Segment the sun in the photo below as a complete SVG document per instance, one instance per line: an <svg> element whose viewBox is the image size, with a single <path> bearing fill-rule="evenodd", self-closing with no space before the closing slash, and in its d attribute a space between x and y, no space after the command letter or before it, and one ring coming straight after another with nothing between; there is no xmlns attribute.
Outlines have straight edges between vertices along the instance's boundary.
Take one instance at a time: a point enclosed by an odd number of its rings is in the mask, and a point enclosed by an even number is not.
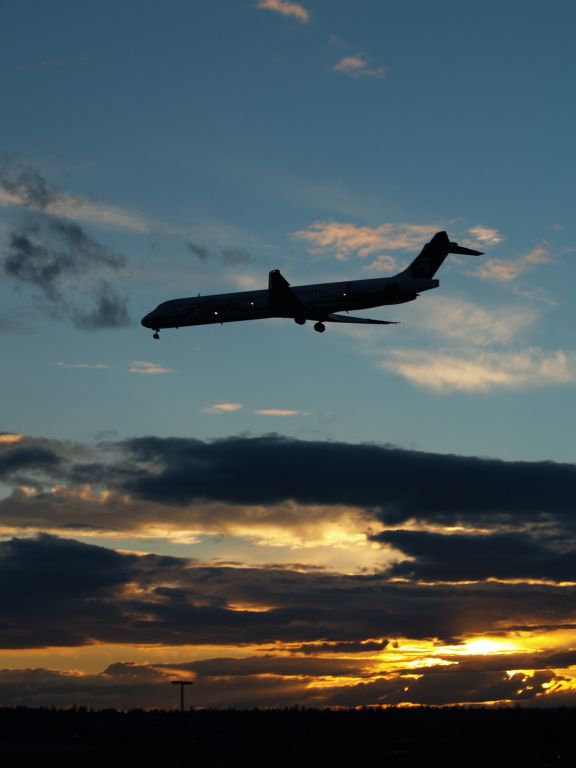
<svg viewBox="0 0 576 768"><path fill-rule="evenodd" d="M482 638L477 639L466 642L464 652L467 655L485 655L497 653L503 653L516 651L517 649L513 643L498 639Z"/></svg>

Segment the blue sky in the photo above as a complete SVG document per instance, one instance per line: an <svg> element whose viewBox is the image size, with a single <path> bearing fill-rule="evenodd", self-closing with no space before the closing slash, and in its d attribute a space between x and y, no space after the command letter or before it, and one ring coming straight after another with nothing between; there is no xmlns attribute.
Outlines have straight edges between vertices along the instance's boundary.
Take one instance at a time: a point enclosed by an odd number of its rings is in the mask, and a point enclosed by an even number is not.
<svg viewBox="0 0 576 768"><path fill-rule="evenodd" d="M331 0L232 0L89 2L23 0L5 5L6 37L0 49L0 90L3 106L0 153L0 340L2 347L0 433L23 435L33 448L94 462L133 438L246 439L274 433L299 442L390 445L407 451L535 462L575 462L576 386L574 183L574 5L567 0L514 2ZM266 287L268 270L278 267L292 284L382 276L403 269L435 231L444 229L457 241L486 252L481 258L451 256L439 273L440 287L410 304L368 311L366 316L402 321L397 327L329 328L321 335L284 319L164 331L156 342L138 321L158 303L170 298ZM314 534L284 517L280 528L252 534L247 523L185 527L112 529L77 537L104 547L251 563L289 562L302 546L301 561L346 570L390 562L358 522L367 512L355 510L331 527L321 513ZM4 536L67 532L46 513L23 525L3 524ZM9 500L22 484L21 477L8 476L3 487Z"/></svg>
<svg viewBox="0 0 576 768"><path fill-rule="evenodd" d="M174 3L161 15L156 2L92 8L74 3L24 4L10 10L11 37L2 52L2 91L8 109L3 122L4 168L10 178L32 168L59 194L87 202L83 215L67 211L90 235L127 260L113 279L128 301L131 326L83 334L34 310L38 292L13 280L2 280L2 303L28 333L4 336L8 375L3 383L13 397L4 428L83 439L106 428L124 435L183 432L209 436L249 430L414 444L431 450L468 452L507 457L574 459L569 442L571 391L576 372L572 353L569 280L572 255L572 135L570 5L558 2L554 13L537 2L512 5L457 3L335 3L310 5L308 21L243 2ZM292 283L374 275L365 267L385 255L405 265L428 237L412 237L412 247L394 251L386 238L364 259L351 246L339 262L331 246L311 255L312 242L293 234L309 232L315 221L373 229L384 226L446 228L454 238L470 239L474 226L496 231L495 246L484 241L488 259L517 263L536 251L540 258L507 280L470 275L478 267L459 259L443 269L441 289L409 306L378 311L376 316L402 320L400 328L370 330L364 343L338 332L316 339L307 330L276 323L167 333L156 346L137 320L163 298L266 284L267 270L280 265ZM492 371L513 354L524 354L529 371L516 382L481 384L485 391L466 390L456 381L444 394L378 366L402 350L418 348L432 355L487 356L483 365ZM516 327L502 338L490 333L473 349L452 337L454 301L461 303L459 312L478 311L476 339L493 316ZM158 380L127 373L131 359L149 361L174 371ZM242 413L208 418L198 409L219 401L245 404ZM54 398L52 413L30 407L37 399L31 379L41 380ZM543 377L534 370L559 351L567 355L566 369ZM2 206L3 234L27 213L24 206ZM254 417L258 407L305 411L307 417ZM57 362L111 365L111 370L58 370ZM428 310L444 327L432 334L427 327ZM203 262L186 247L190 242L210 254ZM65 289L80 295L86 287L79 278ZM241 253L239 261L223 262L222 250ZM567 430L557 429L557 410Z"/></svg>

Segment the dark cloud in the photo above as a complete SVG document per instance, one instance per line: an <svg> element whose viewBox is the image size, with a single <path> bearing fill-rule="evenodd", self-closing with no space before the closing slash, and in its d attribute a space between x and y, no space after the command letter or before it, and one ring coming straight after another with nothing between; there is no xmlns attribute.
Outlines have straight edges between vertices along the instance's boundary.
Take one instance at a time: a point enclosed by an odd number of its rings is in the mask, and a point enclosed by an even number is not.
<svg viewBox="0 0 576 768"><path fill-rule="evenodd" d="M242 658L217 658L172 665L158 665L173 670L180 670L193 673L200 677L213 678L234 676L241 677L266 674L288 677L301 677L346 676L362 677L370 674L369 665L347 659L305 658L297 658L285 657L263 654L262 656Z"/></svg>
<svg viewBox="0 0 576 768"><path fill-rule="evenodd" d="M363 653L380 652L386 649L391 642L388 640L374 641L354 641L325 643L303 644L292 649L295 652L315 655L325 653L344 653L348 654L353 653Z"/></svg>
<svg viewBox="0 0 576 768"><path fill-rule="evenodd" d="M42 210L57 198L57 194L44 177L38 171L31 169L22 169L12 172L5 168L0 168L0 188L22 201L25 205Z"/></svg>
<svg viewBox="0 0 576 768"><path fill-rule="evenodd" d="M92 238L79 225L48 216L42 217L36 216L36 221L24 225L10 234L7 252L2 263L3 273L21 284L36 287L47 302L51 311L69 316L79 328L93 329L126 325L128 321L126 302L109 280L97 276L104 271L119 271L125 264L125 260ZM82 299L86 295L89 307L84 306ZM96 284L91 283L96 275Z"/></svg>
<svg viewBox="0 0 576 768"><path fill-rule="evenodd" d="M200 260L205 261L209 256L209 252L207 248L203 246L191 242L187 242L186 246L189 251Z"/></svg>
<svg viewBox="0 0 576 768"><path fill-rule="evenodd" d="M466 635L499 631L508 624L531 624L537 619L551 625L566 623L576 609L576 589L543 585L486 583L471 585L416 586L409 583L390 582L384 573L354 576L323 572L301 573L285 568L243 568L204 566L182 558L121 554L104 548L44 535L33 539L16 539L0 544L0 577L1 593L0 646L6 648L78 645L94 642L183 645L239 645L281 642L306 646L312 642L335 643L339 653L346 653L359 638L397 637L428 638L454 642Z"/></svg>
<svg viewBox="0 0 576 768"><path fill-rule="evenodd" d="M31 471L34 475L51 476L60 472L64 463L61 456L47 448L32 445L22 446L18 445L8 450L0 451L0 479L6 480L11 479L17 482L22 482L22 477Z"/></svg>
<svg viewBox="0 0 576 768"><path fill-rule="evenodd" d="M391 705L407 702L423 705L470 704L501 701L536 701L546 693L546 688L554 681L558 681L564 679L549 672L519 673L512 675L500 672L465 671L449 668L443 668L434 674L422 675L418 680L408 680L404 677L387 677L338 690L329 697L328 704L342 706Z"/></svg>
<svg viewBox="0 0 576 768"><path fill-rule="evenodd" d="M0 520L7 524L55 529L73 524L137 533L143 526L157 523L211 533L237 534L240 529L274 526L302 535L333 520L354 520L359 532L377 531L380 523L398 526L414 519L425 525L459 525L471 530L446 537L436 533L394 530L372 533L373 539L401 550L415 561L396 564L392 575L426 579L455 580L493 577L571 580L575 542L573 496L576 485L576 466L546 462L511 462L423 453L386 446L304 441L270 435L256 438L233 437L209 442L190 438L140 438L108 444L90 455L67 456L64 444L26 442L29 449L41 447L52 452L51 474L46 476L45 454L39 454L38 465L34 466L34 451L27 454L26 477L35 487L47 489L45 494L31 497L17 493L0 501ZM106 500L97 503L74 491L85 484L108 490ZM6 467L15 466L22 460L24 444L4 447ZM62 485L59 494L49 492L55 479ZM22 476L12 472L10 479L16 485ZM263 508L255 518L251 505ZM477 527L491 532L478 535Z"/></svg>
<svg viewBox="0 0 576 768"><path fill-rule="evenodd" d="M106 281L100 281L97 286L90 291L90 298L92 302L92 307L85 309L73 309L73 316L76 326L81 329L90 330L126 326L129 322L129 317L126 299L120 296L114 287Z"/></svg>
<svg viewBox="0 0 576 768"><path fill-rule="evenodd" d="M23 220L10 231L7 238L7 248L1 262L2 273L23 285L31 286L39 290L51 314L68 316L79 328L94 329L127 325L128 317L125 298L120 295L111 281L102 277L103 272L119 272L125 265L125 259L94 239L79 225L50 214L50 205L64 199L39 172L29 169L11 171L0 168L0 188L12 195L17 203L27 209ZM84 306L84 297L88 306Z"/></svg>
<svg viewBox="0 0 576 768"><path fill-rule="evenodd" d="M68 674L43 669L0 671L0 705L172 706L176 700L168 681L181 676L195 681L187 699L192 703L215 707L360 706L409 702L430 705L508 700L536 704L566 701L554 698L557 686L565 681L562 671L576 664L576 649L454 656L439 650L432 654L450 665L420 665L416 670L409 664L411 643L404 653L403 642L359 641L361 637L439 638L458 642L458 636L505 632L507 622L526 629L536 616L560 623L576 611L576 592L573 588L492 583L416 587L408 583L391 582L382 574L352 576L322 572L303 573L279 568L239 568L204 566L183 558L132 555L46 535L31 539L13 539L0 544L0 647L5 648L33 648L111 643L128 645L259 645L279 649L284 642L289 655L268 651L243 658L217 657L183 662L135 663L124 661L111 664L99 675ZM388 673L381 654L384 650L398 657L393 669Z"/></svg>
<svg viewBox="0 0 576 768"><path fill-rule="evenodd" d="M183 506L205 501L233 504L276 504L291 500L300 504L347 505L363 508L388 525L402 523L412 519L427 522L476 526L480 523L490 528L522 528L534 523L570 528L573 524L573 512L576 487L576 466L549 462L512 462L426 453L376 445L356 445L333 442L305 441L270 435L256 438L234 437L212 441L204 441L191 438L138 438L110 445L111 459L92 463L89 467L79 462L72 465L61 480L71 482L105 482L108 487L132 494L134 498L157 504Z"/></svg>
<svg viewBox="0 0 576 768"><path fill-rule="evenodd" d="M487 578L512 579L544 579L560 581L572 581L576 572L576 549L563 551L559 542L538 541L524 533L470 534L442 534L418 531L390 530L371 536L372 540L391 545L400 550L410 559L396 564L390 569L390 576L437 581L483 580Z"/></svg>
<svg viewBox="0 0 576 768"><path fill-rule="evenodd" d="M557 514L572 519L576 493L576 465L547 462L514 462L428 453L378 445L356 445L334 442L303 441L271 435L257 438L233 437L211 442L182 438L140 438L127 441L124 445L135 465L142 464L138 477L129 481L125 488L141 498L171 504L185 504L201 499L216 499L233 503L275 503L289 499L306 504L347 504L377 509L379 517L388 524L397 524L412 519L449 523L472 523L483 521L517 524L520 513L523 520L544 520Z"/></svg>
<svg viewBox="0 0 576 768"><path fill-rule="evenodd" d="M457 668L436 668L433 673L419 673L419 679L402 674L378 674L370 680L346 685L328 674L320 688L313 685L318 670L311 669L299 675L283 664L280 657L258 659L214 659L177 665L122 662L111 664L102 673L82 675L44 669L0 670L0 706L73 706L132 708L174 708L177 703L177 691L168 683L184 671L192 671L194 685L186 691L186 701L193 706L236 708L305 706L347 706L393 705L408 701L421 705L476 704L505 700L518 702L524 705L551 706L574 702L574 692L568 691L568 702L564 691L550 695L549 688L567 679L561 674L538 670L509 674L501 671L461 670ZM200 665L209 671L220 671L225 674L198 674L194 668ZM337 674L345 674L343 663Z"/></svg>

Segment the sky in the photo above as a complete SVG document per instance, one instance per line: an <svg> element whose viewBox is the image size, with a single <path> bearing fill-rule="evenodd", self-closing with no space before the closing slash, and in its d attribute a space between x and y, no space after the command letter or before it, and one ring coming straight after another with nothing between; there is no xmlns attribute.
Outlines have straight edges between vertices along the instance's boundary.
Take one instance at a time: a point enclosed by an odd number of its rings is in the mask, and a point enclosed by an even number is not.
<svg viewBox="0 0 576 768"><path fill-rule="evenodd" d="M570 0L509 2L457 0L194 0L99 2L20 0L0 3L8 32L0 49L0 94L4 106L0 136L0 705L177 706L173 678L194 681L187 694L194 707L361 706L472 704L574 705L576 688L576 447L576 352L574 183L576 112L573 96L575 7ZM165 299L267 287L268 271L279 268L292 285L387 276L404 269L436 231L485 255L449 257L437 275L441 285L410 303L360 313L400 325L356 327L329 325L323 335L284 319L165 330L157 341L139 320Z"/></svg>

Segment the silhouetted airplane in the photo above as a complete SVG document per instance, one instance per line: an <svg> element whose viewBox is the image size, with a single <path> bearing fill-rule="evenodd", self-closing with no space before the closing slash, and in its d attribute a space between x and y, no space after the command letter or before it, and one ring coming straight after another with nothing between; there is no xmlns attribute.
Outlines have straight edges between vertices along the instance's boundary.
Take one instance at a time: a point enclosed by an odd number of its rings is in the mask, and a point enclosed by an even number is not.
<svg viewBox="0 0 576 768"><path fill-rule="evenodd" d="M439 281L432 278L448 254L483 255L482 252L461 246L449 240L446 232L442 231L435 234L412 263L402 272L392 277L379 278L291 287L278 269L270 271L268 289L171 300L162 303L141 320L143 326L154 330L153 338L158 339L160 329L268 318L291 318L301 326L308 320L315 321L314 329L319 332L325 332L325 322L373 324L398 324L394 322L349 316L335 313L409 302L416 299L420 292L439 287Z"/></svg>

